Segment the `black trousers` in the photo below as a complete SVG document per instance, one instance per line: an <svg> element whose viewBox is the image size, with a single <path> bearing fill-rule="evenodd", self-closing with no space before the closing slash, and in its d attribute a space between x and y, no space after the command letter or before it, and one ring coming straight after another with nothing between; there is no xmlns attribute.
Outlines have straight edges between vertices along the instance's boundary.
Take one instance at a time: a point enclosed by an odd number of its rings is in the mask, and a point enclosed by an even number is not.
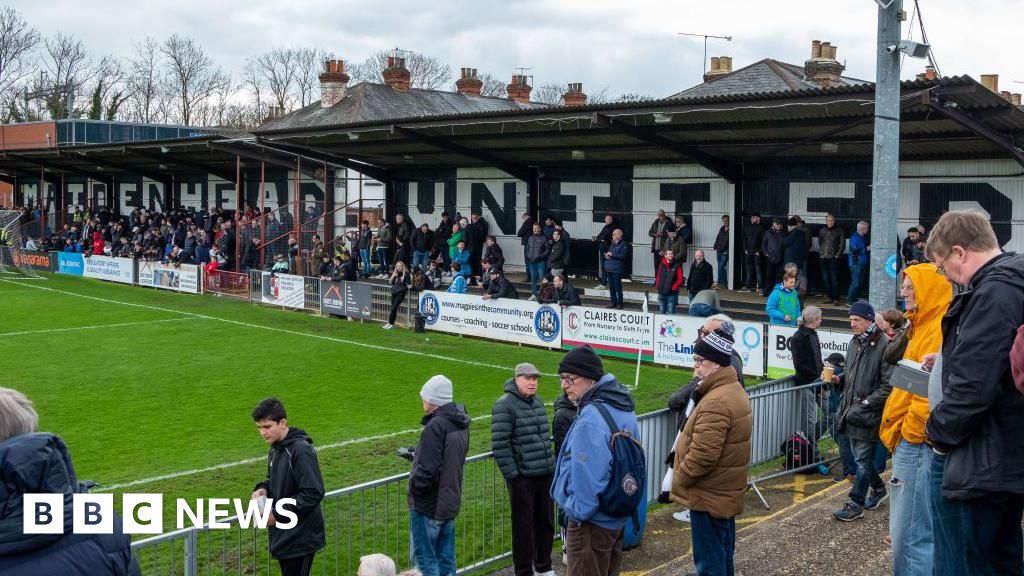
<svg viewBox="0 0 1024 576"><path fill-rule="evenodd" d="M313 565L315 553L307 556L285 559L278 559L281 568L282 576L309 576Z"/></svg>
<svg viewBox="0 0 1024 576"><path fill-rule="evenodd" d="M770 294L776 285L781 279L784 268L785 262L773 263L766 258L764 266L765 270L763 290L762 295L767 296Z"/></svg>
<svg viewBox="0 0 1024 576"><path fill-rule="evenodd" d="M396 319L399 308L404 300L407 292L403 291L402 292L392 293L391 298L391 306L389 316L389 324L394 324Z"/></svg>
<svg viewBox="0 0 1024 576"><path fill-rule="evenodd" d="M553 507L550 491L553 475L529 478L521 476L506 482L509 493L512 525L512 550L515 576L533 576L534 572L543 573L552 570L551 553L554 538Z"/></svg>

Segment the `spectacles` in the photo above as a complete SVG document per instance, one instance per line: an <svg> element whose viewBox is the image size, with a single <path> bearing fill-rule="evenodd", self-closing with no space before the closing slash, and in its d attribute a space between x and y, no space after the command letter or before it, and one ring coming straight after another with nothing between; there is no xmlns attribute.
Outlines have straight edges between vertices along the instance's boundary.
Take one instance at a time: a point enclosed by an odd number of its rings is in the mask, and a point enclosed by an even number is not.
<svg viewBox="0 0 1024 576"><path fill-rule="evenodd" d="M574 384L576 380L580 378L580 376L576 375L564 374L560 374L559 377L562 382L568 381L570 385Z"/></svg>
<svg viewBox="0 0 1024 576"><path fill-rule="evenodd" d="M696 356L694 356L694 363L695 367L698 366L702 365L703 363L707 361L706 359Z"/></svg>

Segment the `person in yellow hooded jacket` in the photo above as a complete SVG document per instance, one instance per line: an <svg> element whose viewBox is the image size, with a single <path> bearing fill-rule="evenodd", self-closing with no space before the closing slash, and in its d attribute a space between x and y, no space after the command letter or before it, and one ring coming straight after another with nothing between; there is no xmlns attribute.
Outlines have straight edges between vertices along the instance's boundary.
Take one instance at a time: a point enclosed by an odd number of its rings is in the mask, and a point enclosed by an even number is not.
<svg viewBox="0 0 1024 576"><path fill-rule="evenodd" d="M894 387L885 405L879 432L880 440L893 455L893 471L890 483L890 536L892 541L894 574L905 576L929 576L933 573L934 541L928 494L931 468L931 449L926 443L925 427L929 416L928 399ZM952 299L952 286L933 263L912 265L905 270L901 288L906 308L905 315L909 323L904 336L909 340L902 358L920 363L927 354L940 351L942 344L941 321Z"/></svg>

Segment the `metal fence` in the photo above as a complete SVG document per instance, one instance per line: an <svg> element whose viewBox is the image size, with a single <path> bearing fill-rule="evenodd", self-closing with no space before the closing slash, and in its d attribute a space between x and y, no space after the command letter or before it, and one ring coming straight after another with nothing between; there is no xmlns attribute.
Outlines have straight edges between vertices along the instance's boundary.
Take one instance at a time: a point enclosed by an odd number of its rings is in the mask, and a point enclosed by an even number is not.
<svg viewBox="0 0 1024 576"><path fill-rule="evenodd" d="M328 545L317 554L312 574L355 574L360 556L380 552L391 556L398 566L411 566L408 511L406 492L409 474L405 473L329 492L322 503ZM134 542L133 548L146 575L179 575L276 574L278 565L269 556L266 530L241 529L233 516L225 521L233 526L226 530L212 530L208 527L180 530ZM466 459L461 512L456 521L456 554L460 574L510 556L511 536L508 497L504 481L490 452ZM752 467L780 458L782 441L803 423L801 392L821 389L822 383L797 388L788 379L769 383L754 390L750 397L753 417ZM677 431L677 415L667 409L644 414L638 418L641 439L647 458L647 500L649 504L657 500L662 479L668 468L664 461L673 446ZM781 474L773 471L751 481L751 487L761 496L756 483ZM828 421L819 418L820 430L827 432Z"/></svg>
<svg viewBox="0 0 1024 576"><path fill-rule="evenodd" d="M223 270L219 270L211 274L203 270L203 292L243 299L247 300L250 299L249 286L249 274L234 272Z"/></svg>

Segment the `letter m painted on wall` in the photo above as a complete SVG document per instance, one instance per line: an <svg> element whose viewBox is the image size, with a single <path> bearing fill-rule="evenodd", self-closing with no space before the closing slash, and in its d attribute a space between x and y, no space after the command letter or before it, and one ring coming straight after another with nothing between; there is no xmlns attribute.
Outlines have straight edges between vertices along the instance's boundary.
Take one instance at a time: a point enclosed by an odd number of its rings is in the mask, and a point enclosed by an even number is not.
<svg viewBox="0 0 1024 576"><path fill-rule="evenodd" d="M491 192L487 185L483 183L471 183L471 211L480 212L484 203L493 216L493 221L504 235L514 235L517 229L515 220L516 204L516 182L504 182L503 187L503 202L499 203Z"/></svg>

